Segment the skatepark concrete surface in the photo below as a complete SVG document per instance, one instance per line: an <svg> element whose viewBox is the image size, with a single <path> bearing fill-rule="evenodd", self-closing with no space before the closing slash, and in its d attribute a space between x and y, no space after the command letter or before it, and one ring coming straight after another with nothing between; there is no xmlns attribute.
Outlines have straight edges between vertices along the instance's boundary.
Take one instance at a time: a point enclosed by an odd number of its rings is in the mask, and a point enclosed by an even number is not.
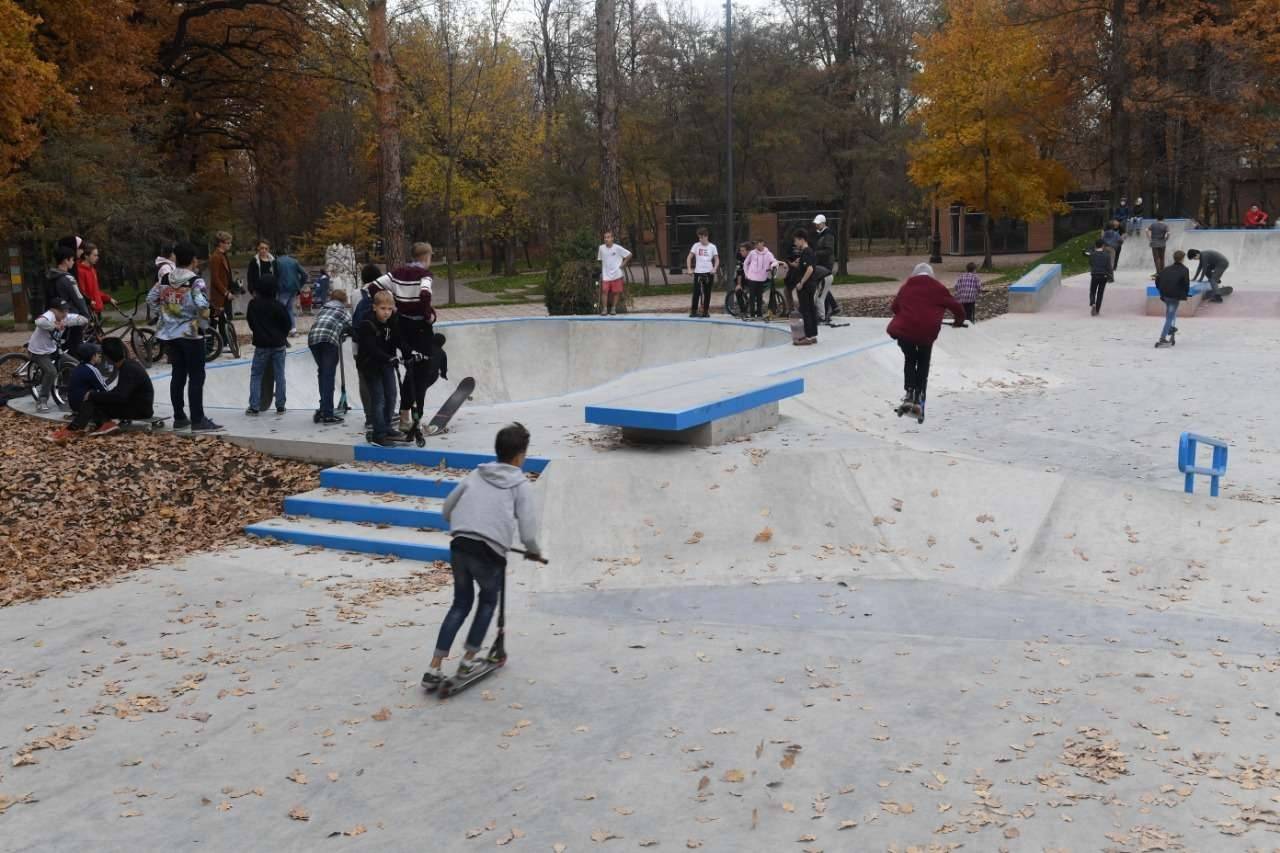
<svg viewBox="0 0 1280 853"><path fill-rule="evenodd" d="M430 446L485 452L498 425L517 418L533 432L532 453L552 460L536 483L546 565L510 563L506 668L444 703L417 687L452 589L422 563L306 548L248 545L156 566L105 588L0 610L0 850L316 850L632 850L1274 850L1280 828L1280 599L1270 563L1280 547L1280 397L1272 364L1280 336L1268 318L1202 315L1184 320L1176 349L1152 349L1160 325L1117 287L1096 319L1072 280L1047 311L943 331L935 350L926 423L895 417L902 358L876 319L822 331L818 347L787 347L786 330L715 321L584 320L452 328L449 381L431 390L435 402L466 374L487 385ZM783 401L777 428L707 449L625 444L616 429L584 424L584 406L720 374L804 377L805 394ZM294 456L349 461L361 418L323 430L310 422L309 355L299 347L288 376L302 404L282 416L243 417L244 364L210 370L210 399L233 439ZM1184 429L1228 439L1232 452L1221 498L1184 494L1174 459Z"/></svg>

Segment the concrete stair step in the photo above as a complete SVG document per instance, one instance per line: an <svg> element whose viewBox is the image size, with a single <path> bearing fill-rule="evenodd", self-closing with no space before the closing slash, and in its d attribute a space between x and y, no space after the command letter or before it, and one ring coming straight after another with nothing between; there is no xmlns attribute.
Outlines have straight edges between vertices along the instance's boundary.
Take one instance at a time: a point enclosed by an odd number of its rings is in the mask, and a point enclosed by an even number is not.
<svg viewBox="0 0 1280 853"><path fill-rule="evenodd" d="M420 448L409 446L385 447L367 444L357 444L354 449L356 462L376 462L419 465L429 467L436 467L442 464L446 467L458 469L472 469L483 463L496 461L496 457L488 454ZM528 457L523 467L525 471L539 473L543 471L550 460L536 457Z"/></svg>
<svg viewBox="0 0 1280 853"><path fill-rule="evenodd" d="M391 555L428 562L440 560L447 562L450 558L450 536L444 532L422 532L394 526L383 528L349 522L304 517L282 518L268 520L246 527L245 532L254 536L274 539L295 544L368 554Z"/></svg>
<svg viewBox="0 0 1280 853"><path fill-rule="evenodd" d="M433 498L320 488L286 498L284 502L284 513L289 516L300 516L349 522L369 522L400 527L446 530L447 526L441 511L443 503L442 498Z"/></svg>
<svg viewBox="0 0 1280 853"><path fill-rule="evenodd" d="M403 473L344 465L323 470L320 474L320 485L325 488L353 491L388 493L410 496L440 498L446 497L460 481L459 478L445 475L437 476L409 472Z"/></svg>

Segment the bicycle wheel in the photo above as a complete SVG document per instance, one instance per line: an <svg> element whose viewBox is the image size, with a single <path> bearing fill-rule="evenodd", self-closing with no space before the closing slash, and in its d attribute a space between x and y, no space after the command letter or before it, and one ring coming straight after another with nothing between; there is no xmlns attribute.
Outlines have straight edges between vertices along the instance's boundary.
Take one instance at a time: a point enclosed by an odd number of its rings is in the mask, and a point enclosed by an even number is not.
<svg viewBox="0 0 1280 853"><path fill-rule="evenodd" d="M221 337L214 329L209 329L204 332L205 353L206 362L216 360L221 353L223 346Z"/></svg>
<svg viewBox="0 0 1280 853"><path fill-rule="evenodd" d="M770 289L768 309L769 313L776 317L785 315L785 301L783 295L773 288Z"/></svg>
<svg viewBox="0 0 1280 853"><path fill-rule="evenodd" d="M64 359L59 361L58 372L51 394L51 398L59 408L66 408L69 400L69 390L71 374L77 363Z"/></svg>
<svg viewBox="0 0 1280 853"><path fill-rule="evenodd" d="M160 354L159 341L155 338L155 334L151 329L136 327L131 331L130 342L134 357L146 368L150 368L159 358Z"/></svg>
<svg viewBox="0 0 1280 853"><path fill-rule="evenodd" d="M33 384L33 369L38 369L36 364L24 352L12 352L0 356L0 386L14 385L22 388L37 397L38 382Z"/></svg>
<svg viewBox="0 0 1280 853"><path fill-rule="evenodd" d="M240 358L240 345L236 328L232 319L228 318L226 321L226 342L228 350L233 358Z"/></svg>
<svg viewBox="0 0 1280 853"><path fill-rule="evenodd" d="M739 306L736 297L736 291L731 287L726 291L724 307L725 313L735 317L739 317Z"/></svg>

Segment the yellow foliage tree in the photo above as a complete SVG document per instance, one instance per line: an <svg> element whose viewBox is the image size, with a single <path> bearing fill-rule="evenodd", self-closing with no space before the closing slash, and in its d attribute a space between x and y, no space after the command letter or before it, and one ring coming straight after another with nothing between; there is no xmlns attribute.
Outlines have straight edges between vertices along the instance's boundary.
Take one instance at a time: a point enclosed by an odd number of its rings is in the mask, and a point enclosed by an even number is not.
<svg viewBox="0 0 1280 853"><path fill-rule="evenodd" d="M42 110L63 98L64 94L57 84L57 70L54 65L39 59L31 41L38 19L26 14L11 0L0 0L0 80L4 81L0 91L0 229L6 225L4 211L13 209L10 196L15 190L13 178L16 171L40 144L41 134L37 120Z"/></svg>
<svg viewBox="0 0 1280 853"><path fill-rule="evenodd" d="M368 209L363 200L350 207L337 202L329 206L313 230L303 235L298 254L309 261L316 262L323 260L326 248L331 244L340 243L351 245L358 258L366 255L373 247L377 239L378 216Z"/></svg>
<svg viewBox="0 0 1280 853"><path fill-rule="evenodd" d="M991 269L990 216L1035 219L1064 208L1062 196L1070 181L1066 168L1047 154L1060 134L1067 96L1062 80L1049 73L1045 59L1048 55L1034 27L1013 25L1001 0L947 0L947 23L938 33L919 41L921 69L912 86L922 102L916 116L924 137L912 146L909 172L913 182L946 198L981 206L984 213L984 269Z"/></svg>

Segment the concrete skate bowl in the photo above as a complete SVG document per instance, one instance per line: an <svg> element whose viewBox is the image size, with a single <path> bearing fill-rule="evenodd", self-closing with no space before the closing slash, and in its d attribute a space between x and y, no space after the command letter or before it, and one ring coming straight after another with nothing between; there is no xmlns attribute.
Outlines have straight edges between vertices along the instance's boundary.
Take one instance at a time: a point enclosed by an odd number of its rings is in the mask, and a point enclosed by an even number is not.
<svg viewBox="0 0 1280 853"><path fill-rule="evenodd" d="M631 372L787 344L791 338L786 328L733 322L659 317L615 318L583 317L444 322L435 328L446 335L450 380L432 387L427 408L442 402L447 388L469 375L478 382L472 401L481 404L512 403L561 396L594 388ZM205 393L205 405L212 409L242 409L247 403L250 361L214 362L208 366ZM318 404L315 363L303 340L297 341L286 357L287 396L289 409L315 408ZM349 400L359 410L353 355L349 344L343 348ZM167 399L167 373L157 375L157 399Z"/></svg>
<svg viewBox="0 0 1280 853"><path fill-rule="evenodd" d="M677 458L660 454L557 459L539 479L544 545L555 556L556 570L536 573L527 581L544 594L590 587L604 591L770 583L822 579L854 587L862 580L915 580L975 590L1001 589L1224 617L1234 615L1247 592L1250 611L1272 620L1280 616L1280 601L1260 594L1272 588L1267 557L1280 547L1280 511L1275 507L1201 496L903 450L769 451L744 446L717 454ZM608 523L582 524L584 518L608 518Z"/></svg>

